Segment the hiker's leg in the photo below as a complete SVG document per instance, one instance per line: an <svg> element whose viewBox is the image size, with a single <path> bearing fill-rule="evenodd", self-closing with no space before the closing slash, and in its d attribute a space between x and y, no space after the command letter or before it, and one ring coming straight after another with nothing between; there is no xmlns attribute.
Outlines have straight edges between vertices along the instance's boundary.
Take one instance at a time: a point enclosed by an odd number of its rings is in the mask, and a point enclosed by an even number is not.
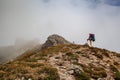
<svg viewBox="0 0 120 80"><path fill-rule="evenodd" d="M90 40L90 47L92 47L92 40Z"/></svg>

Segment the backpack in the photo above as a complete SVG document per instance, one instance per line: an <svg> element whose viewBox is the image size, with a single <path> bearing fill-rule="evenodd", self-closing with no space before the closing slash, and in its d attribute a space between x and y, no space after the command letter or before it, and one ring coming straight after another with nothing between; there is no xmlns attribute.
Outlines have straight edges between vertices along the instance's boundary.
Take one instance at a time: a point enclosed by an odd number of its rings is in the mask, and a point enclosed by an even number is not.
<svg viewBox="0 0 120 80"><path fill-rule="evenodd" d="M93 34L89 34L89 36L91 40L95 41L95 35Z"/></svg>

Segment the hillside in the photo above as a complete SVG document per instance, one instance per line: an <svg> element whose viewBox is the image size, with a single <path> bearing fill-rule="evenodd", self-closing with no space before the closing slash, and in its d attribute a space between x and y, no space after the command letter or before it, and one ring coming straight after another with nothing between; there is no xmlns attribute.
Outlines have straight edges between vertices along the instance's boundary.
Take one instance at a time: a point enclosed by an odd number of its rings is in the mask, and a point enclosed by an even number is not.
<svg viewBox="0 0 120 80"><path fill-rule="evenodd" d="M115 52L109 51L105 49L102 49L94 47L90 47L87 45L81 45L69 43L59 43L59 41L55 44L57 45L51 45L51 46L39 49L38 47L28 51L24 53L25 54L21 56L15 60L8 63L0 66L0 79L3 80L29 80L52 80L120 80L120 54L119 54ZM45 41L48 42L48 41L49 40ZM56 40L55 38L54 40Z"/></svg>
<svg viewBox="0 0 120 80"><path fill-rule="evenodd" d="M5 47L0 47L0 63L3 63L11 59L11 57L12 57L16 56L14 55L13 54L15 50L14 46L9 46Z"/></svg>
<svg viewBox="0 0 120 80"><path fill-rule="evenodd" d="M39 45L40 45L38 41L36 40L31 40L29 41L19 40L18 39L16 40L14 45L8 46L0 47L0 64L2 64L14 59L19 56L26 51L31 49Z"/></svg>

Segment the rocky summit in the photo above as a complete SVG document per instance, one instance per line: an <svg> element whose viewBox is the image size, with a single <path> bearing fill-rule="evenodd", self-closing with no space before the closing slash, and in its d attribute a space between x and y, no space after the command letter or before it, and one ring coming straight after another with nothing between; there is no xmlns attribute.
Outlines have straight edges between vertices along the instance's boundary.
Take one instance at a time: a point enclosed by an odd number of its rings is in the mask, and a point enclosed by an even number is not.
<svg viewBox="0 0 120 80"><path fill-rule="evenodd" d="M41 48L42 49L35 48L28 51L24 53L24 57L23 55L18 59L9 62L0 66L0 79L3 80L120 80L120 54L115 52L110 51L105 49L95 48L97 47L90 47L87 45L85 45L73 44L63 38L61 38L55 35L54 35L50 36L49 35L48 40L42 45L49 45L43 49Z"/></svg>
<svg viewBox="0 0 120 80"><path fill-rule="evenodd" d="M52 46L54 46L60 44L70 44L70 42L63 38L63 37L56 34L52 34L54 35L50 35L47 39L46 42L42 45L42 49Z"/></svg>

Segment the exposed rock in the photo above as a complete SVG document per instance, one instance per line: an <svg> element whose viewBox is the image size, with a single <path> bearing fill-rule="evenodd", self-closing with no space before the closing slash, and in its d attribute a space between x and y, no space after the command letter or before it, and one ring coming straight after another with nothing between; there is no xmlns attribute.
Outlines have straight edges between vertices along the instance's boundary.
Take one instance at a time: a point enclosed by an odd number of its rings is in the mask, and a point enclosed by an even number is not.
<svg viewBox="0 0 120 80"><path fill-rule="evenodd" d="M70 42L63 38L63 37L56 34L52 34L54 35L51 35L48 37L46 42L42 45L42 49L52 46L54 46L60 44L70 44Z"/></svg>
<svg viewBox="0 0 120 80"><path fill-rule="evenodd" d="M74 70L71 70L67 72L70 74L71 76L74 72Z"/></svg>

